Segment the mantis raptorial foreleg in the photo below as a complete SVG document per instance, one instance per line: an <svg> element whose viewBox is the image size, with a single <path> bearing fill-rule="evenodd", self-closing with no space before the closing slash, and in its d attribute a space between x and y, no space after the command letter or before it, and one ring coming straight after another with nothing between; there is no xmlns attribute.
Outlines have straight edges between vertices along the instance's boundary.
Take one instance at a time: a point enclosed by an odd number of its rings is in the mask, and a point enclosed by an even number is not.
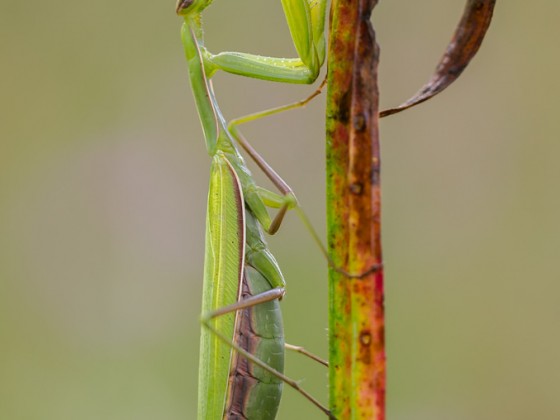
<svg viewBox="0 0 560 420"><path fill-rule="evenodd" d="M222 52L215 55L204 49L203 52L205 60L207 74L211 77L215 71L220 70L235 74L272 81L291 83L302 83L307 84L311 83L317 78L325 57L325 46L324 29L326 5L326 1L292 0L281 0L292 39L299 58L292 59L269 57L237 52Z"/></svg>
<svg viewBox="0 0 560 420"><path fill-rule="evenodd" d="M281 0L287 22L294 45L298 54L298 58L289 59L263 56L238 52L224 52L213 54L200 44L206 74L209 78L219 69L230 73L277 82L310 84L317 78L325 57L325 41L324 32L326 5L326 0L311 1L307 0ZM187 18L194 18L191 25L200 27L200 14L213 0L179 0L176 9L177 13ZM196 35L202 40L202 33L200 30Z"/></svg>

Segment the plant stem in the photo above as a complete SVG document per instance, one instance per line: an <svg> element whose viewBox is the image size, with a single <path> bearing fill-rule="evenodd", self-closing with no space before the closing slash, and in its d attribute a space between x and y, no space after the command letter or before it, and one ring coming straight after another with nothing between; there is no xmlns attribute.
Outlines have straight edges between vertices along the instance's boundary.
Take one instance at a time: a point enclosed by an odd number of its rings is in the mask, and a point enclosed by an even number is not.
<svg viewBox="0 0 560 420"><path fill-rule="evenodd" d="M340 267L350 275L341 274L340 270L331 269L329 273L330 387L330 405L333 415L338 419L385 419L385 358L384 335L383 282L380 234L380 164L379 153L377 67L379 51L369 17L378 0L333 0L329 46L327 114L327 211L329 252L335 267Z"/></svg>

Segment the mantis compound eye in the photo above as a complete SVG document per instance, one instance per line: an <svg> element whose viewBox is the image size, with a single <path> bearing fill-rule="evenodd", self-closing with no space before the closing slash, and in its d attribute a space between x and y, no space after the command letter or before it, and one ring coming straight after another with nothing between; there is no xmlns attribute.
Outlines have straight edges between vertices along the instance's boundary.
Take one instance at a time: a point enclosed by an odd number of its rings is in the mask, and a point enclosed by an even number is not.
<svg viewBox="0 0 560 420"><path fill-rule="evenodd" d="M178 0L176 6L176 13L180 15L181 15L196 1L194 0Z"/></svg>

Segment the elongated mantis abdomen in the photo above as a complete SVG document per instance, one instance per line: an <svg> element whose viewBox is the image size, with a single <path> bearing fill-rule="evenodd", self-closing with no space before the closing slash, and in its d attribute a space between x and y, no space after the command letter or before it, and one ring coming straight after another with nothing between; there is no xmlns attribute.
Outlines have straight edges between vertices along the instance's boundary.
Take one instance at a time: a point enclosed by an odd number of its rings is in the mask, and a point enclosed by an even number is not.
<svg viewBox="0 0 560 420"><path fill-rule="evenodd" d="M269 372L253 364L236 352L232 366L232 371L225 417L232 418L241 414L246 418L264 418L271 419L275 418L280 401L283 385L283 381ZM284 333L280 308L278 300L272 300L238 312L238 322L236 330L236 344L266 363L278 372L284 372ZM243 284L242 299L257 295L271 289L267 279L254 268L247 266L245 270L245 280Z"/></svg>
<svg viewBox="0 0 560 420"><path fill-rule="evenodd" d="M267 249L261 229L250 211L244 211L242 191L235 172L224 155L218 152L213 159L208 200L208 212L215 220L208 219L206 234L207 245L206 249L203 303L202 313L208 313L254 296L258 296L276 287L267 278L283 278L274 258ZM201 352L207 362L200 364L199 381L199 393L205 397L199 399L199 418L206 419L221 418L222 414L227 418L253 418L274 419L281 396L282 380L268 371L253 364L238 353L233 354L231 346L210 330L202 329ZM273 369L282 373L284 360L284 344L281 314L277 299L272 299L233 313L225 313L211 319L212 327L233 343L263 361ZM235 285L231 281L234 275L239 280Z"/></svg>
<svg viewBox="0 0 560 420"><path fill-rule="evenodd" d="M275 418L282 391L282 381L276 373L271 373L270 369L282 374L284 361L284 344L281 314L277 300L283 293L283 277L274 258L267 248L261 228L250 211L243 206L243 195L237 176L224 154L218 152L213 159L208 202L208 214L217 220L208 219L203 302L203 313L215 313L217 308L232 307L237 303L264 296L268 292L277 292L241 310L229 311L213 316L209 321L211 329L202 329L201 352L206 362L200 364L199 382L200 392L205 397L199 399L199 418L208 419L219 418L223 412L225 418L254 418L271 419ZM268 370L252 363L243 355L231 352L234 345L267 364ZM235 276L239 281L235 284L230 280Z"/></svg>

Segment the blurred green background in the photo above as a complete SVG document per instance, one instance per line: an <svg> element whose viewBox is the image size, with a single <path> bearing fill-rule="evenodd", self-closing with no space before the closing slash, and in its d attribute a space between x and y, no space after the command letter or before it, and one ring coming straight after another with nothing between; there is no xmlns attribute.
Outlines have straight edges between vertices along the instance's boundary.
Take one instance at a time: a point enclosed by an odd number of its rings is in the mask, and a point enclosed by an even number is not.
<svg viewBox="0 0 560 420"><path fill-rule="evenodd" d="M209 162L189 87L173 2L136 2L52 0L46 3L3 1L0 7L0 418L34 420L195 419L199 313L203 264L203 232ZM392 420L477 419L559 419L560 378L560 224L558 83L560 2L499 1L488 37L477 57L454 86L428 103L382 122L383 182L383 232L387 295L388 418ZM463 11L464 1L427 0L420 2L381 1L374 18L382 53L380 72L383 109L411 96L429 77ZM295 190L316 227L324 231L324 95L304 109L244 126L245 134ZM295 216L291 216L279 235L269 242L284 270L289 286L283 305L287 340L327 356L326 263ZM215 1L205 17L207 44L212 51L237 50L282 56L294 54L278 0ZM300 99L312 91L311 87L277 85L221 74L214 79L217 94L227 118ZM322 400L326 401L326 369L290 354L286 371ZM285 391L279 419L323 419L322 414L289 389Z"/></svg>

